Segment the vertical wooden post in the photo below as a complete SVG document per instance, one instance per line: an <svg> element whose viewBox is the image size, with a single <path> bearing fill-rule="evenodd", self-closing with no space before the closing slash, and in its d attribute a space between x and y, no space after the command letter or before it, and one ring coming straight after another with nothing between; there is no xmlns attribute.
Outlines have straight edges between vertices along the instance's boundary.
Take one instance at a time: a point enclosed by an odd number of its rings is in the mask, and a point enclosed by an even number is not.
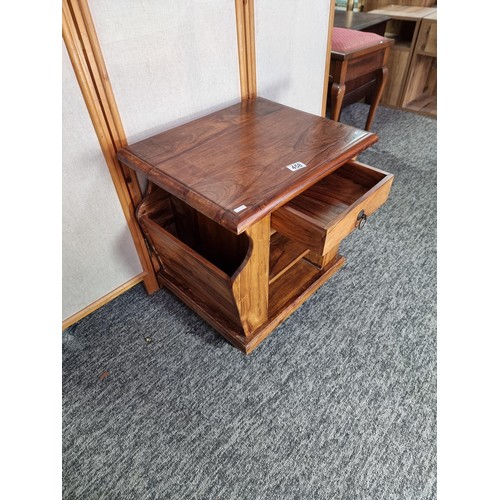
<svg viewBox="0 0 500 500"><path fill-rule="evenodd" d="M335 0L330 0L330 6L327 43L326 52L325 68L324 83L323 98L322 107L322 116L325 117L326 115L327 100L328 94L329 80L331 57L331 42L334 19L335 5Z"/></svg>
<svg viewBox="0 0 500 500"><path fill-rule="evenodd" d="M250 99L255 98L257 94L256 71L255 40L254 17L254 0L235 0L236 18L238 46L241 98L244 99Z"/></svg>
<svg viewBox="0 0 500 500"><path fill-rule="evenodd" d="M88 5L86 0L63 0L62 6L63 38L96 133L129 228L143 269L142 279L149 294L156 291L159 287L147 246L135 217L135 208L142 197L135 172L120 164L116 159L116 151L127 144L123 128L107 73Z"/></svg>
<svg viewBox="0 0 500 500"><path fill-rule="evenodd" d="M240 315L241 322L246 336L251 334L268 319L269 273L270 231L270 214L246 230L252 246L250 257L234 281L233 286L233 292Z"/></svg>

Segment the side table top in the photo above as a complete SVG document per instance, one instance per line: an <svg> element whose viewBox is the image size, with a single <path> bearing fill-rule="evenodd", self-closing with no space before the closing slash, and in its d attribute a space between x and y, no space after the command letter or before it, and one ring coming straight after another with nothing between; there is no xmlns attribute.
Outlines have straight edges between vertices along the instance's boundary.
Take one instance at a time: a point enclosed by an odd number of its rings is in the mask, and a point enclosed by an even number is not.
<svg viewBox="0 0 500 500"><path fill-rule="evenodd" d="M294 109L262 98L256 98L229 107L125 147L117 153L118 160L129 167L144 174L148 179L231 231L239 234L256 222L306 189L378 140L375 134Z"/></svg>

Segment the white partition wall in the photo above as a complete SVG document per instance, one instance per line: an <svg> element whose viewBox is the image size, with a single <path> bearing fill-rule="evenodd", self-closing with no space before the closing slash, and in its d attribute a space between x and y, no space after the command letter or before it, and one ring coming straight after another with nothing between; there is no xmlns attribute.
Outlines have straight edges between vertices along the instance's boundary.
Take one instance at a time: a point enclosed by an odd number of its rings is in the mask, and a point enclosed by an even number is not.
<svg viewBox="0 0 500 500"><path fill-rule="evenodd" d="M322 115L322 104L325 69L326 48L330 8L330 0L255 0L255 20L257 87L259 95L289 106L318 115Z"/></svg>
<svg viewBox="0 0 500 500"><path fill-rule="evenodd" d="M75 314L143 272L113 184L65 47L63 43L62 65L63 81L62 112L63 151L62 180L62 223L63 227L62 270L63 320Z"/></svg>
<svg viewBox="0 0 500 500"><path fill-rule="evenodd" d="M88 0L90 10L117 107L129 144L240 101L240 74L235 0L228 0ZM77 314L143 272L116 193L67 53L64 47L63 61L63 320ZM255 10L257 90L259 95L317 115L321 115L330 0L255 0Z"/></svg>
<svg viewBox="0 0 500 500"><path fill-rule="evenodd" d="M239 101L240 91L237 37L234 0L149 0L145 2L134 0L89 0L89 4L102 51L127 138L130 143Z"/></svg>
<svg viewBox="0 0 500 500"><path fill-rule="evenodd" d="M234 0L149 0L145 2L130 0L89 0L89 5L127 139L129 143L239 101L240 89ZM142 269L127 225L65 48L63 63L63 320L77 313L141 273Z"/></svg>

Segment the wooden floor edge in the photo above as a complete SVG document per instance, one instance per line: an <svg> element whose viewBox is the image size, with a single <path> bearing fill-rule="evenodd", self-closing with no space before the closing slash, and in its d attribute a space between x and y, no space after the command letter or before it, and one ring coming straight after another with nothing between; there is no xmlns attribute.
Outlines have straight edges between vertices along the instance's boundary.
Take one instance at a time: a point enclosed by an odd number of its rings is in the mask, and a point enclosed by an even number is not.
<svg viewBox="0 0 500 500"><path fill-rule="evenodd" d="M62 331L63 331L78 321L82 319L117 297L134 286L144 281L144 279L147 273L143 272L130 280L126 282L78 312L69 317L62 322Z"/></svg>

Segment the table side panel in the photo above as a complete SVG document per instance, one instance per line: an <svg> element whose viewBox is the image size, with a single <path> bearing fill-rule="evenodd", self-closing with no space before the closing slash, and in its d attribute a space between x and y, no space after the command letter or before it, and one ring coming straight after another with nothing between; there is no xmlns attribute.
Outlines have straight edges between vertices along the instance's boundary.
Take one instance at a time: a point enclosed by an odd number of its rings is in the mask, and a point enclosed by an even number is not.
<svg viewBox="0 0 500 500"><path fill-rule="evenodd" d="M141 221L151 239L151 243L161 258L164 270L181 282L190 290L193 295L209 305L223 316L230 319L237 326L240 321L238 310L231 289L230 277L225 275L193 250L146 217Z"/></svg>

